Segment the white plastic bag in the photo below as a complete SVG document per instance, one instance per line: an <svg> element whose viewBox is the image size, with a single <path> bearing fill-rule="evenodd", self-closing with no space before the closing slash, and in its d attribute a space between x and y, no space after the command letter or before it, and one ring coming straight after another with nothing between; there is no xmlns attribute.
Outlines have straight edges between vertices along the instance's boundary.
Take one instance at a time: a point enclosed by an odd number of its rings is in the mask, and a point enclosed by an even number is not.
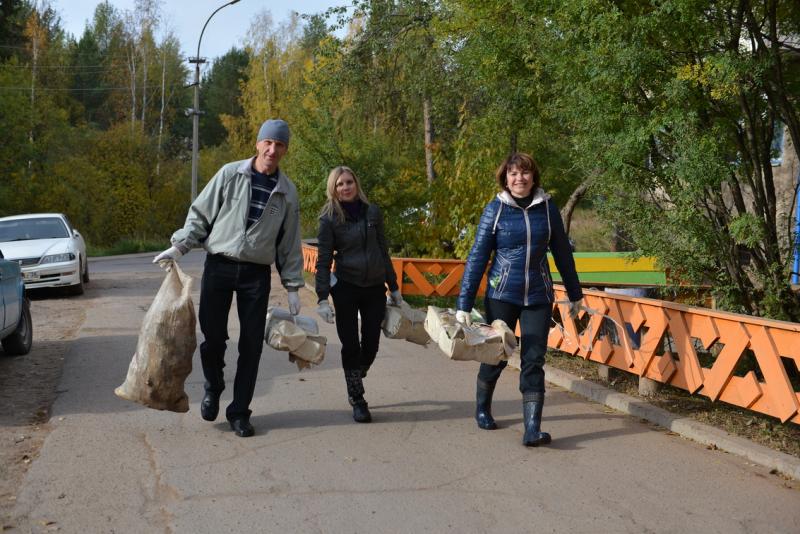
<svg viewBox="0 0 800 534"><path fill-rule="evenodd" d="M450 359L463 361L467 360L496 365L501 361L506 360L511 356L517 345L516 337L503 320L495 320L491 325L480 323L474 323L469 327L455 321L455 311L429 306L425 322L425 329L431 338Z"/></svg>
<svg viewBox="0 0 800 534"><path fill-rule="evenodd" d="M192 368L192 359L196 344L196 318L191 295L191 277L182 272L177 263L173 263L143 320L135 353L129 367L125 382L115 390L115 394L124 399L133 401L155 409L185 412L189 411L188 398L184 390L184 383Z"/></svg>
<svg viewBox="0 0 800 534"><path fill-rule="evenodd" d="M294 316L285 309L272 307L268 310L265 340L269 346L277 350L289 352L289 361L296 364L299 370L323 363L327 342L327 337L319 335L318 325L315 319L305 316Z"/></svg>
<svg viewBox="0 0 800 534"><path fill-rule="evenodd" d="M382 324L382 328L385 336L392 339L404 339L411 342L425 346L430 341L430 337L425 330L424 324L426 315L424 311L414 309L404 301L398 306L392 305L387 305L384 320Z"/></svg>

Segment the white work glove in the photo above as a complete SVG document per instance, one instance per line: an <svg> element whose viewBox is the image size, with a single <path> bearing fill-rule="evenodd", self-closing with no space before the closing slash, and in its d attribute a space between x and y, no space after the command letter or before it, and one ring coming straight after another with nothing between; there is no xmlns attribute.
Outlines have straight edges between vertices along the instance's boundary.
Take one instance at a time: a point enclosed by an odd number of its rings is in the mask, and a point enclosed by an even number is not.
<svg viewBox="0 0 800 534"><path fill-rule="evenodd" d="M288 305L290 313L295 316L299 314L301 306L298 290L288 290Z"/></svg>
<svg viewBox="0 0 800 534"><path fill-rule="evenodd" d="M456 318L457 322L465 326L470 326L472 322L470 312L464 311L459 309L456 313Z"/></svg>
<svg viewBox="0 0 800 534"><path fill-rule="evenodd" d="M335 315L334 311L330 306L327 300L319 302L317 310L318 315L327 323L332 324L335 322Z"/></svg>
<svg viewBox="0 0 800 534"><path fill-rule="evenodd" d="M177 247L173 246L159 254L153 259L153 263L155 263L166 270L169 271L171 268L172 263L177 261L183 254Z"/></svg>
<svg viewBox="0 0 800 534"><path fill-rule="evenodd" d="M577 318L581 309L583 303L583 299L575 301L570 301L569 306L569 315L573 320Z"/></svg>
<svg viewBox="0 0 800 534"><path fill-rule="evenodd" d="M400 292L398 288L398 290L391 291L389 296L387 299L387 304L395 306L400 306L404 301Z"/></svg>

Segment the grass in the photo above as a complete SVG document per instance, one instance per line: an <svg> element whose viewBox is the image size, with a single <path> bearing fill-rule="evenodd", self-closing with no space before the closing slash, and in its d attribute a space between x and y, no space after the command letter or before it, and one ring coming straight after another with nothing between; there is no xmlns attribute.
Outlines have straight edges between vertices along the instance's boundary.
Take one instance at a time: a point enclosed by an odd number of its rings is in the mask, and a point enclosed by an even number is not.
<svg viewBox="0 0 800 534"><path fill-rule="evenodd" d="M547 364L551 366L571 373L583 379L603 385L621 393L636 397L668 411L724 430L730 434L740 436L770 448L800 458L800 426L792 423L781 423L778 419L721 402L714 402L701 395L692 395L684 390L664 384L654 397L643 397L638 394L638 375L616 370L611 374L611 381L604 381L598 374L598 364L554 350L549 350L547 354Z"/></svg>
<svg viewBox="0 0 800 534"><path fill-rule="evenodd" d="M94 246L87 243L87 253L89 257L108 256L145 252L158 252L164 250L168 245L168 240L153 238L125 238L109 246Z"/></svg>

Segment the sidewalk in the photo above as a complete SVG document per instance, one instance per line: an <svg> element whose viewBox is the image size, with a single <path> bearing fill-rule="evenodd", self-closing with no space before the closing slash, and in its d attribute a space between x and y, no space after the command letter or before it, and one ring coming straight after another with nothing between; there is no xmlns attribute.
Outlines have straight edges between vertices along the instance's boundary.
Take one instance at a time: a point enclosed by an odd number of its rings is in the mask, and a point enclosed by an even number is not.
<svg viewBox="0 0 800 534"><path fill-rule="evenodd" d="M51 420L52 431L20 490L17 511L28 518L34 532L48 532L50 525L66 532L514 532L526 531L581 532L614 531L795 532L800 517L796 490L787 490L782 479L738 456L721 453L593 403L555 385L548 389L543 426L555 438L551 446L532 449L522 447L521 401L515 372L505 372L497 387L493 409L500 428L491 432L478 429L473 419L476 364L450 361L431 346L425 348L402 341L381 339L381 351L365 383L374 423L353 423L339 360L339 346L333 326L320 323L322 334L329 337L325 363L300 373L284 353L265 348L252 407L256 436L238 439L223 419L208 424L198 416L204 381L198 363L186 383L191 411L180 414L150 410L115 397L112 390L122 382L135 347L140 322L160 282L160 277L128 278L105 274L107 290L86 293L92 303L79 336L70 346ZM228 387L222 395L223 407L230 399L238 330L234 310L229 324ZM285 304L285 295L274 274L271 305ZM304 314L313 315L315 296L304 291Z"/></svg>

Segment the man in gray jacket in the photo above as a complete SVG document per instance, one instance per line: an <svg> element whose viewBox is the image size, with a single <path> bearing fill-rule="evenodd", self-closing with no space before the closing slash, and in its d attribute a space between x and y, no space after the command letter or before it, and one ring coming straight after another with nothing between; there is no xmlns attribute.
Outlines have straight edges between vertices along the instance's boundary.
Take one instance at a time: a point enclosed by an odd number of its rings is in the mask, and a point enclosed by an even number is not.
<svg viewBox="0 0 800 534"><path fill-rule="evenodd" d="M283 286L287 289L290 313L297 315L300 309L298 289L304 285L299 220L299 202L296 187L277 165L288 150L290 131L284 120L266 120L259 130L254 158L225 164L210 181L191 205L184 227L173 234L170 248L155 257L154 262L166 267L195 247L202 245L207 253L201 285L199 320L204 339L200 349L205 382L205 395L201 403L201 414L204 420L214 421L218 414L220 396L225 386L223 374L228 318L234 292L237 297L237 309L240 323L239 354L234 382L233 400L226 410L226 416L234 432L241 437L251 437L255 432L249 420L251 413L249 405L253 397L263 342L270 286L270 265L276 263Z"/></svg>

